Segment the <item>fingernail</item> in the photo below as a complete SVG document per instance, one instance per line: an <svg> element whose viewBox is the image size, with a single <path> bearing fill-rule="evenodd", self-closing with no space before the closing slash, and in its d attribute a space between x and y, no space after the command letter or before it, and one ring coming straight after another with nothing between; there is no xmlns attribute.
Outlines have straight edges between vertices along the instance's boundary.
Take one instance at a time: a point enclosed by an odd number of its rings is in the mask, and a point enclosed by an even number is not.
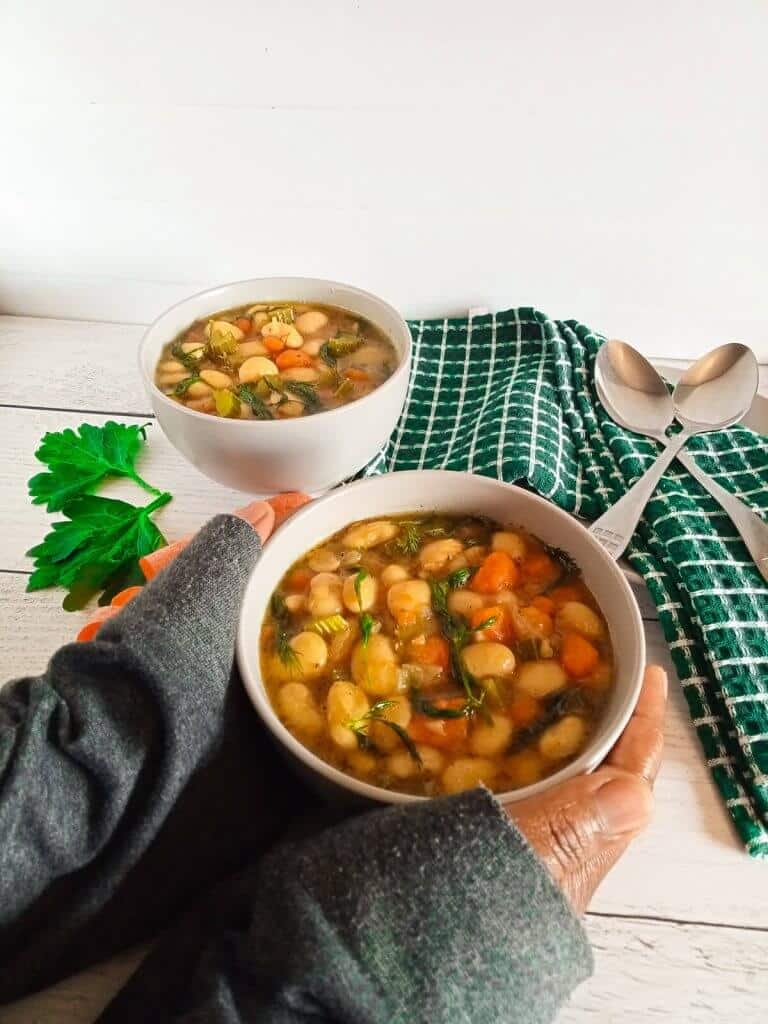
<svg viewBox="0 0 768 1024"><path fill-rule="evenodd" d="M604 833L609 836L621 835L642 829L647 823L650 817L652 797L647 786L641 782L628 779L615 779L605 783L601 788L597 790L594 797L598 813L601 819Z"/></svg>

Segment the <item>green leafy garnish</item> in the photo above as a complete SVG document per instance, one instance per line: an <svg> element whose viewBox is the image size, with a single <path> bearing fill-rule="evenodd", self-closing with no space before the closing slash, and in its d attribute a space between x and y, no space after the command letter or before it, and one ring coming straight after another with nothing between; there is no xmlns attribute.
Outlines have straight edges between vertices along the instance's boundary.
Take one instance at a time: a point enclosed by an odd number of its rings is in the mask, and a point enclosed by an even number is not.
<svg viewBox="0 0 768 1024"><path fill-rule="evenodd" d="M353 353L359 349L363 343L363 339L357 335L346 333L340 333L334 338L330 339L327 343L328 347L327 351L335 358L339 358Z"/></svg>
<svg viewBox="0 0 768 1024"><path fill-rule="evenodd" d="M236 393L238 398L249 406L257 419L273 419L273 414L269 407L250 384L241 384L238 388Z"/></svg>
<svg viewBox="0 0 768 1024"><path fill-rule="evenodd" d="M326 365L335 370L337 365L337 358L331 351L329 347L329 342L325 341L321 346L319 350L319 356Z"/></svg>
<svg viewBox="0 0 768 1024"><path fill-rule="evenodd" d="M83 424L75 430L69 429L45 434L35 454L38 460L48 466L48 471L33 476L28 482L29 494L34 504L45 504L48 512L59 511L74 498L90 492L107 476L128 477L149 493L159 496L160 492L138 476L135 467L136 458L146 438L145 426L119 424L110 420L102 426Z"/></svg>
<svg viewBox="0 0 768 1024"><path fill-rule="evenodd" d="M442 708L430 701L422 697L419 689L415 687L411 687L409 695L414 712L422 714L428 717L439 719L455 719L467 717L467 712L466 705L460 708Z"/></svg>
<svg viewBox="0 0 768 1024"><path fill-rule="evenodd" d="M221 359L233 354L237 349L238 339L242 337L242 332L235 325L223 320L209 320L206 325L205 332L207 343L206 347L213 357Z"/></svg>
<svg viewBox="0 0 768 1024"><path fill-rule="evenodd" d="M310 410L315 410L320 407L320 403L315 386L307 382L291 381L285 380L277 375L268 375L262 378L271 390L284 397L294 397L298 399Z"/></svg>
<svg viewBox="0 0 768 1024"><path fill-rule="evenodd" d="M392 700L382 699L373 704L364 715L347 723L348 728L353 731L359 747L364 750L376 749L368 734L369 725L371 721L376 721L391 729L398 737L406 748L412 759L421 767L423 762L413 741L404 728L397 723L383 717L385 712L397 703Z"/></svg>
<svg viewBox="0 0 768 1024"><path fill-rule="evenodd" d="M556 562L561 571L561 577L575 575L579 573L579 569L575 561L569 553L558 547L547 544L543 545L545 553Z"/></svg>
<svg viewBox="0 0 768 1024"><path fill-rule="evenodd" d="M363 612L360 618L361 641L363 648L367 647L368 643L376 625L376 619L367 612Z"/></svg>
<svg viewBox="0 0 768 1024"><path fill-rule="evenodd" d="M432 604L440 623L442 633L449 642L451 667L455 678L464 689L466 714L470 715L481 709L485 698L485 692L464 664L461 654L468 641L470 633L464 621L452 615L447 604L449 589L447 581L430 581Z"/></svg>
<svg viewBox="0 0 768 1024"><path fill-rule="evenodd" d="M358 605L358 611L362 611L362 603L361 586L365 579L369 577L369 573L364 567L358 570L355 576L353 585Z"/></svg>
<svg viewBox="0 0 768 1024"><path fill-rule="evenodd" d="M494 615L484 620L479 624L477 626L473 627L473 631L477 632L481 632L488 629L496 623L498 617Z"/></svg>
<svg viewBox="0 0 768 1024"><path fill-rule="evenodd" d="M587 693L581 688L572 688L563 691L554 696L538 719L529 726L516 733L508 752L515 753L524 748L534 740L551 725L568 714L581 714L588 710L591 706Z"/></svg>
<svg viewBox="0 0 768 1024"><path fill-rule="evenodd" d="M447 532L446 528L437 518L403 521L400 524L399 536L387 545L388 553L393 554L412 555L417 553L425 539L445 536Z"/></svg>
<svg viewBox="0 0 768 1024"><path fill-rule="evenodd" d="M173 390L173 394L177 396L181 396L185 394L191 386L201 380L200 375L194 374L184 379L176 384Z"/></svg>
<svg viewBox="0 0 768 1024"><path fill-rule="evenodd" d="M89 495L80 496L66 503L62 510L66 520L55 522L42 542L28 551L27 555L34 559L35 568L28 581L27 590L33 591L56 585L66 586L68 593L62 604L67 611L82 608L94 594L110 586L117 576L123 576L135 567L139 559L165 545L165 538L149 517L172 499L170 493L162 493L146 506L138 508L126 502Z"/></svg>
<svg viewBox="0 0 768 1024"><path fill-rule="evenodd" d="M322 636L328 636L345 631L349 628L349 624L343 616L337 613L313 621L306 628L315 632Z"/></svg>
<svg viewBox="0 0 768 1024"><path fill-rule="evenodd" d="M291 645L286 622L289 613L282 595L276 591L272 596L270 603L270 608L275 624L274 646L276 655L283 665L287 668L290 675L302 674L300 657Z"/></svg>
<svg viewBox="0 0 768 1024"><path fill-rule="evenodd" d="M477 569L469 568L461 568L452 572L447 576L446 580L450 589L454 590L463 588L469 581Z"/></svg>
<svg viewBox="0 0 768 1024"><path fill-rule="evenodd" d="M292 306L284 306L280 307L273 307L268 309L268 314L271 320L274 320L286 324L290 324L294 323L295 317L295 312Z"/></svg>
<svg viewBox="0 0 768 1024"><path fill-rule="evenodd" d="M205 345L201 343L197 348L193 349L188 352L183 349L181 342L177 342L172 345L171 352L172 356L188 370L192 373L197 373L198 365L204 354L205 350Z"/></svg>

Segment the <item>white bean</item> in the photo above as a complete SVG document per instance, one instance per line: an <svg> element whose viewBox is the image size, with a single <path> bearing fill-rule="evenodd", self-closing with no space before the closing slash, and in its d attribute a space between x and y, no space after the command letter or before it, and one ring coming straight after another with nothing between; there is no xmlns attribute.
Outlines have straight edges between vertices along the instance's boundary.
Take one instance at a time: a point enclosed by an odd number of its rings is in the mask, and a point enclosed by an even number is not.
<svg viewBox="0 0 768 1024"><path fill-rule="evenodd" d="M184 371L170 373L160 374L157 379L158 385L162 387L178 384L189 376L188 371L182 370Z"/></svg>
<svg viewBox="0 0 768 1024"><path fill-rule="evenodd" d="M278 368L272 361L262 356L253 356L245 360L245 361L240 367L238 372L239 380L244 383L255 381L260 379L264 376L269 376L278 374Z"/></svg>
<svg viewBox="0 0 768 1024"><path fill-rule="evenodd" d="M346 607L351 611L357 613L370 610L375 605L378 591L378 585L375 577L368 575L360 581L356 590L355 583L358 575L347 577L343 585L342 598ZM360 601L358 601L357 589L360 594Z"/></svg>
<svg viewBox="0 0 768 1024"><path fill-rule="evenodd" d="M307 355L313 357L317 356L321 347L321 341L305 341L301 351Z"/></svg>
<svg viewBox="0 0 768 1024"><path fill-rule="evenodd" d="M281 404L277 411L277 415L281 418L295 418L301 416L304 411L304 406L300 401L290 400Z"/></svg>
<svg viewBox="0 0 768 1024"><path fill-rule="evenodd" d="M236 360L244 361L253 356L263 356L267 354L268 350L262 342L256 339L240 342L235 355Z"/></svg>
<svg viewBox="0 0 768 1024"><path fill-rule="evenodd" d="M443 789L448 794L460 792L484 784L488 785L492 782L497 772L497 767L493 762L485 758L459 758L446 768L442 776Z"/></svg>
<svg viewBox="0 0 768 1024"><path fill-rule="evenodd" d="M502 752L508 745L512 736L513 728L511 721L505 716L494 713L491 717L491 722L477 721L472 730L469 742L471 752L476 755L486 757L492 757Z"/></svg>
<svg viewBox="0 0 768 1024"><path fill-rule="evenodd" d="M319 618L343 612L342 589L342 581L340 577L327 573L322 573L312 579L310 586L310 590L307 600L308 611L312 615Z"/></svg>
<svg viewBox="0 0 768 1024"><path fill-rule="evenodd" d="M335 552L328 548L318 548L309 555L308 560L309 567L313 572L320 573L333 573L340 567L340 558Z"/></svg>
<svg viewBox="0 0 768 1024"><path fill-rule="evenodd" d="M430 573L438 572L446 566L449 561L463 551L463 544L455 538L447 538L430 542L423 547L418 555L421 568Z"/></svg>
<svg viewBox="0 0 768 1024"><path fill-rule="evenodd" d="M532 750L525 750L509 756L504 763L504 772L508 777L513 788L521 788L535 783L543 776L545 767L539 753Z"/></svg>
<svg viewBox="0 0 768 1024"><path fill-rule="evenodd" d="M285 606L291 613L295 613L304 609L306 604L305 597L301 594L290 594L285 597L284 602Z"/></svg>
<svg viewBox="0 0 768 1024"><path fill-rule="evenodd" d="M306 631L298 634L289 641L290 645L298 656L302 675L307 677L317 675L325 667L328 657L328 650L325 642L317 633Z"/></svg>
<svg viewBox="0 0 768 1024"><path fill-rule="evenodd" d="M201 412L212 412L216 406L212 396L208 396L202 398L189 400L186 404L188 408Z"/></svg>
<svg viewBox="0 0 768 1024"><path fill-rule="evenodd" d="M368 549L379 545L394 538L398 532L398 527L390 521L382 520L360 523L350 528L344 535L342 539L344 546L351 548Z"/></svg>
<svg viewBox="0 0 768 1024"><path fill-rule="evenodd" d="M201 380L190 385L186 390L186 395L190 398L202 398L211 395L211 387Z"/></svg>
<svg viewBox="0 0 768 1024"><path fill-rule="evenodd" d="M601 618L588 606L582 602L572 601L564 604L559 610L556 617L556 626L559 632L575 631L591 639L599 638L604 635L605 630Z"/></svg>
<svg viewBox="0 0 768 1024"><path fill-rule="evenodd" d="M169 359L159 363L158 368L158 372L163 373L177 373L185 370L184 364L174 359Z"/></svg>
<svg viewBox="0 0 768 1024"><path fill-rule="evenodd" d="M389 589L387 595L387 603L390 613L396 617L405 613L423 614L430 607L431 599L431 593L428 583L423 580L406 580L393 584Z"/></svg>
<svg viewBox="0 0 768 1024"><path fill-rule="evenodd" d="M479 679L490 677L503 677L513 675L515 668L515 656L508 646L499 643L490 641L471 644L462 651L462 658L467 669L472 675Z"/></svg>
<svg viewBox="0 0 768 1024"><path fill-rule="evenodd" d="M336 681L329 688L326 700L326 711L330 737L335 744L346 749L354 749L357 745L355 733L349 726L351 722L359 721L369 710L369 702L365 693L353 683L348 681Z"/></svg>
<svg viewBox="0 0 768 1024"><path fill-rule="evenodd" d="M394 649L389 638L379 634L374 634L369 639L368 644L364 646L361 642L357 644L352 654L351 665L352 677L365 692L373 696L382 697L390 695L398 689L399 675Z"/></svg>
<svg viewBox="0 0 768 1024"><path fill-rule="evenodd" d="M281 687L277 695L278 710L285 722L292 730L309 735L317 735L323 730L323 719L315 703L314 697L308 687L303 684L295 682L289 682Z"/></svg>
<svg viewBox="0 0 768 1024"><path fill-rule="evenodd" d="M220 371L211 369L207 369L200 372L200 376L202 380L211 387L218 390L219 389L229 388L232 384L232 379L226 374Z"/></svg>
<svg viewBox="0 0 768 1024"><path fill-rule="evenodd" d="M516 681L516 687L533 697L539 698L558 691L566 685L567 681L566 673L558 662L551 660L528 661L521 664Z"/></svg>
<svg viewBox="0 0 768 1024"><path fill-rule="evenodd" d="M485 600L483 597L469 590L463 589L450 592L448 599L448 606L450 611L455 614L464 616L469 619L476 610L484 606Z"/></svg>
<svg viewBox="0 0 768 1024"><path fill-rule="evenodd" d="M382 570L380 578L382 583L385 587L389 587L396 583L409 579L409 571L399 564L390 564Z"/></svg>
<svg viewBox="0 0 768 1024"><path fill-rule="evenodd" d="M369 735L376 747L384 751L392 751L401 746L402 742L394 730L378 721L372 721L369 727ZM411 718L411 705L409 699L403 696L396 696L392 698L393 703L382 712L380 718L394 723L404 729L408 726Z"/></svg>
<svg viewBox="0 0 768 1024"><path fill-rule="evenodd" d="M502 551L508 554L514 559L521 560L525 557L526 551L526 546L522 537L517 533L506 531L493 533L491 548L496 551Z"/></svg>
<svg viewBox="0 0 768 1024"><path fill-rule="evenodd" d="M329 318L324 312L317 310L310 310L298 316L295 322L295 326L302 334L309 335L313 334L325 327L329 323Z"/></svg>
<svg viewBox="0 0 768 1024"><path fill-rule="evenodd" d="M584 742L587 730L585 721L577 715L567 715L544 731L539 739L538 748L541 754L548 760L559 760L573 755L580 749Z"/></svg>
<svg viewBox="0 0 768 1024"><path fill-rule="evenodd" d="M284 380L289 381L305 383L316 383L319 378L318 371L311 367L294 367L282 371L281 375Z"/></svg>

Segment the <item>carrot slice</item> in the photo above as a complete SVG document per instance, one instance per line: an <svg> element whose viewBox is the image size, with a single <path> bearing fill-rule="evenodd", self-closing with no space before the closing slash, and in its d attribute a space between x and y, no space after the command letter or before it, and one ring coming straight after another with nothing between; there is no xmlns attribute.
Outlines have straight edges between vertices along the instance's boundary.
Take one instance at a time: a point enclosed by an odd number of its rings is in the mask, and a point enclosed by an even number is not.
<svg viewBox="0 0 768 1024"><path fill-rule="evenodd" d="M448 670L450 662L450 649L446 639L437 635L433 635L422 644L410 644L410 659L418 664L432 665L441 668L444 672Z"/></svg>
<svg viewBox="0 0 768 1024"><path fill-rule="evenodd" d="M484 560L471 582L472 590L481 593L494 593L502 589L513 587L518 580L519 572L517 565L510 555L503 551L492 551Z"/></svg>
<svg viewBox="0 0 768 1024"><path fill-rule="evenodd" d="M509 716L515 724L521 727L525 727L530 725L535 722L541 713L542 709L540 702L531 696L523 692L519 692L512 699L507 709Z"/></svg>
<svg viewBox="0 0 768 1024"><path fill-rule="evenodd" d="M364 371L353 367L348 369L344 372L344 376L348 379L352 381L364 382L370 379L368 374Z"/></svg>
<svg viewBox="0 0 768 1024"><path fill-rule="evenodd" d="M143 587L141 586L132 586L118 593L111 601L111 606L116 607L122 607L131 601L142 591Z"/></svg>
<svg viewBox="0 0 768 1024"><path fill-rule="evenodd" d="M577 679L588 675L595 670L600 660L598 650L587 640L577 633L567 633L563 640L560 653L561 662L566 672L571 676Z"/></svg>
<svg viewBox="0 0 768 1024"><path fill-rule="evenodd" d="M449 750L459 748L467 737L468 721L466 717L446 719L442 719L416 714L412 718L408 726L408 733L413 740L418 743L423 743L440 749ZM464 701L462 697L435 700L434 703L437 708L452 709L463 707Z"/></svg>
<svg viewBox="0 0 768 1024"><path fill-rule="evenodd" d="M555 581L558 577L560 570L552 558L544 552L538 552L527 555L522 564L522 570L523 576L527 581L543 584Z"/></svg>
<svg viewBox="0 0 768 1024"><path fill-rule="evenodd" d="M588 593L584 587L579 583L570 583L556 587L549 591L549 596L557 608L571 601L584 601L584 597L588 597Z"/></svg>
<svg viewBox="0 0 768 1024"><path fill-rule="evenodd" d="M310 496L301 492L286 492L267 499L268 502L272 507L275 513L275 527L280 525L301 507L312 500Z"/></svg>
<svg viewBox="0 0 768 1024"><path fill-rule="evenodd" d="M311 570L300 568L291 572L286 578L286 586L290 591L297 592L301 592L305 590L314 576Z"/></svg>
<svg viewBox="0 0 768 1024"><path fill-rule="evenodd" d="M306 353L295 350L286 350L281 352L275 359L275 363L279 370L286 370L294 368L306 368L312 366L312 359Z"/></svg>
<svg viewBox="0 0 768 1024"><path fill-rule="evenodd" d="M273 354L282 352L285 347L284 341L282 339L272 336L267 336L262 339L264 345L269 352Z"/></svg>
<svg viewBox="0 0 768 1024"><path fill-rule="evenodd" d="M181 540L165 546L143 557L139 561L139 565L147 581L152 579L181 552L191 539L188 537Z"/></svg>
<svg viewBox="0 0 768 1024"><path fill-rule="evenodd" d="M243 331L246 335L251 332L252 328L252 322L250 318L244 317L240 317L235 320L235 325Z"/></svg>
<svg viewBox="0 0 768 1024"><path fill-rule="evenodd" d="M87 642L94 639L104 622L118 613L121 609L112 605L97 608L89 622L77 633L76 642Z"/></svg>
<svg viewBox="0 0 768 1024"><path fill-rule="evenodd" d="M554 600L543 595L539 595L531 600L530 605L551 616L555 611L557 607Z"/></svg>
<svg viewBox="0 0 768 1024"><path fill-rule="evenodd" d="M514 637L514 629L506 608L502 606L477 608L470 616L470 626L476 631L481 624L491 619L495 619L492 625L481 631L485 639L506 643L510 642Z"/></svg>
<svg viewBox="0 0 768 1024"><path fill-rule="evenodd" d="M552 632L554 627L552 618L548 613L543 611L538 606L530 605L521 609L521 614L536 633L542 636L549 636Z"/></svg>

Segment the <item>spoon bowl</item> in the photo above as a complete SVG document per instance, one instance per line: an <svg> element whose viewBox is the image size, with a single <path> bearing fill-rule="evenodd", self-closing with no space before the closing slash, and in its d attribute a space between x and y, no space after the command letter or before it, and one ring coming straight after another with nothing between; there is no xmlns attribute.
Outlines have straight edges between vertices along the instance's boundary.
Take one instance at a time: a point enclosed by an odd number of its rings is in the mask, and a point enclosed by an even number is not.
<svg viewBox="0 0 768 1024"><path fill-rule="evenodd" d="M672 398L677 418L688 432L693 433L726 428L739 421L749 410L759 385L759 366L753 352L745 345L738 343L727 343L704 355L685 371L676 385Z"/></svg>
<svg viewBox="0 0 768 1024"><path fill-rule="evenodd" d="M632 346L619 340L607 340L598 352L595 367L595 384L601 401L613 419L629 430L648 436L663 437L674 418L674 407L672 398L663 380L654 367Z"/></svg>

